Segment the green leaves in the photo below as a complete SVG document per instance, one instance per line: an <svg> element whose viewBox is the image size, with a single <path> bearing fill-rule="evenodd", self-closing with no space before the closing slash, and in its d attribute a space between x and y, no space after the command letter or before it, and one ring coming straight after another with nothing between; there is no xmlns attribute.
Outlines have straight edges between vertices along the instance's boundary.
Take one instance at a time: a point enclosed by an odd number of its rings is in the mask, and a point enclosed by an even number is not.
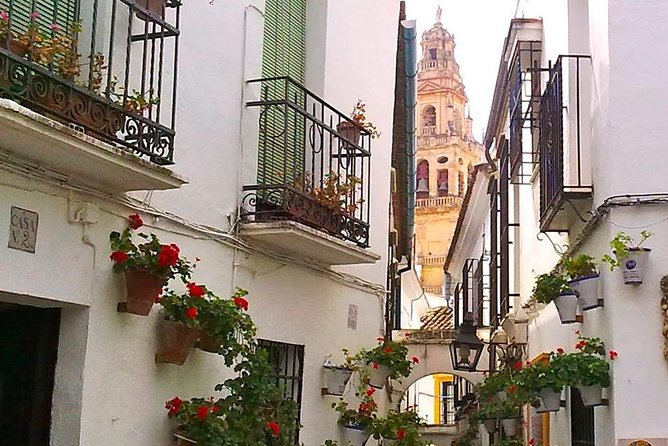
<svg viewBox="0 0 668 446"><path fill-rule="evenodd" d="M538 302L547 304L559 296L560 294L569 290L569 286L565 277L561 275L551 274L542 274L537 276L533 290L533 296Z"/></svg>
<svg viewBox="0 0 668 446"><path fill-rule="evenodd" d="M630 250L638 250L644 242L654 234L643 229L640 234L640 240L636 245L631 236L623 232L617 233L613 239L609 242L614 258L607 254L602 257L602 262L609 264L610 271L613 271L616 267L620 267L623 259L625 259L629 254Z"/></svg>
<svg viewBox="0 0 668 446"><path fill-rule="evenodd" d="M581 254L571 258L566 258L563 262L563 267L570 280L591 275L596 274L596 265L594 257L585 254Z"/></svg>

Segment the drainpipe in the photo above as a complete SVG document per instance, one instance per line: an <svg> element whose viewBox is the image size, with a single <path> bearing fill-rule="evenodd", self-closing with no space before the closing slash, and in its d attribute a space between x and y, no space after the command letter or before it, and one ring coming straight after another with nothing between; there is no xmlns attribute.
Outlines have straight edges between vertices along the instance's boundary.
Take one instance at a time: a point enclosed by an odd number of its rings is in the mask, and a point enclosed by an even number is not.
<svg viewBox="0 0 668 446"><path fill-rule="evenodd" d="M407 162L406 191L408 195L407 206L407 219L406 223L407 233L405 251L408 257L406 266L397 270L399 282L397 288L395 306L395 329L401 329L401 304L402 300L401 285L401 274L413 270L413 245L415 202L415 178L416 172L415 163L416 141L415 135L416 131L415 119L417 68L416 51L417 34L415 20L403 20L401 24L401 35L405 50L406 100L405 104L406 126L406 152Z"/></svg>

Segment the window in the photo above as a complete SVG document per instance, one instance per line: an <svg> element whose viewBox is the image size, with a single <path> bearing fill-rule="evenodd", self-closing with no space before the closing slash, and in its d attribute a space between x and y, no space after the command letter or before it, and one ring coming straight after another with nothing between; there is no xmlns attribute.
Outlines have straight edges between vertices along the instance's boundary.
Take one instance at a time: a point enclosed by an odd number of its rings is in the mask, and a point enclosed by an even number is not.
<svg viewBox="0 0 668 446"><path fill-rule="evenodd" d="M455 422L455 392L453 379L453 375L446 375L445 377L436 377L437 395L439 402L438 418L435 420L436 424L453 425Z"/></svg>
<svg viewBox="0 0 668 446"><path fill-rule="evenodd" d="M447 169L443 169L438 171L438 196L441 197L447 196L449 191L448 177L448 173L449 173Z"/></svg>
<svg viewBox="0 0 668 446"><path fill-rule="evenodd" d="M437 54L438 50L436 48L433 48L429 49L429 55L431 60L437 60Z"/></svg>
<svg viewBox="0 0 668 446"><path fill-rule="evenodd" d="M417 169L417 173L416 178L417 182L416 187L416 197L419 199L429 198L429 164L427 160L423 160L418 163Z"/></svg>
<svg viewBox="0 0 668 446"><path fill-rule="evenodd" d="M594 407L585 407L582 401L579 391L574 387L570 387L571 430L572 446L595 446L594 427Z"/></svg>
<svg viewBox="0 0 668 446"><path fill-rule="evenodd" d="M423 115L423 119L424 127L435 127L436 125L436 110L434 106L430 105L428 105L424 110Z"/></svg>
<svg viewBox="0 0 668 446"><path fill-rule="evenodd" d="M270 364L274 367L274 375L270 377L283 392L284 398L293 400L297 405L298 409L295 432L294 444L299 445L299 432L302 390L303 385L304 345L291 344L274 341L259 339L258 342L260 347L268 352Z"/></svg>
<svg viewBox="0 0 668 446"><path fill-rule="evenodd" d="M466 183L465 176L463 172L459 171L458 174L458 191L460 196L464 196L465 192Z"/></svg>

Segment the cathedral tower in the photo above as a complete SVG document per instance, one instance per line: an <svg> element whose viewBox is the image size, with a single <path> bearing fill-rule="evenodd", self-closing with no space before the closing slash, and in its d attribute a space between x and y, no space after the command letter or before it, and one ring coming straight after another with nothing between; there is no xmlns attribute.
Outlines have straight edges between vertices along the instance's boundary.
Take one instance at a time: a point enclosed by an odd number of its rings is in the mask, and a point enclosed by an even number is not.
<svg viewBox="0 0 668 446"><path fill-rule="evenodd" d="M483 148L472 136L472 120L468 114L468 101L455 56L455 39L441 24L441 10L439 6L436 24L422 35L422 58L418 66L418 81L417 124L418 128L416 190L416 238L417 260L421 268L421 283L426 292L441 295L443 291L443 267L469 180L469 176L475 165L481 162Z"/></svg>

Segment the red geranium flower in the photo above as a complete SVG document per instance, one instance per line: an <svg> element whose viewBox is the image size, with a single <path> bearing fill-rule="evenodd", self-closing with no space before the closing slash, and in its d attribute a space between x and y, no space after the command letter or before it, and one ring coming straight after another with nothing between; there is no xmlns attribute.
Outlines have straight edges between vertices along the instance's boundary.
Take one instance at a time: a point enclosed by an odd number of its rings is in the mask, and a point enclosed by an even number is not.
<svg viewBox="0 0 668 446"><path fill-rule="evenodd" d="M417 356L413 356L412 358L412 362L415 364L419 364L419 358Z"/></svg>
<svg viewBox="0 0 668 446"><path fill-rule="evenodd" d="M248 311L249 306L248 302L245 298L241 297L236 297L233 299L235 304L238 308L242 308L244 311Z"/></svg>
<svg viewBox="0 0 668 446"><path fill-rule="evenodd" d="M209 407L207 406L199 406L197 410L197 418L201 420L202 420L206 419L209 413Z"/></svg>
<svg viewBox="0 0 668 446"><path fill-rule="evenodd" d="M133 214L128 217L128 222L131 229L136 230L143 226L143 221L139 215L137 214Z"/></svg>
<svg viewBox="0 0 668 446"><path fill-rule="evenodd" d="M583 341L579 341L575 346L576 349L582 349L587 345L586 341L582 340Z"/></svg>
<svg viewBox="0 0 668 446"><path fill-rule="evenodd" d="M560 347L556 349L557 353L562 354L566 351L562 348Z"/></svg>
<svg viewBox="0 0 668 446"><path fill-rule="evenodd" d="M168 415L173 416L177 414L180 410L183 402L179 397L174 397L173 399L168 401L165 403L165 407L168 411Z"/></svg>
<svg viewBox="0 0 668 446"><path fill-rule="evenodd" d="M115 262L118 263L122 263L128 260L129 259L129 255L125 252L120 250L114 252L110 255L110 259Z"/></svg>
<svg viewBox="0 0 668 446"><path fill-rule="evenodd" d="M170 267L175 265L178 261L180 251L177 245L172 244L170 245L162 245L160 253L158 255L158 265L161 267Z"/></svg>
<svg viewBox="0 0 668 446"><path fill-rule="evenodd" d="M376 341L377 340L380 344L381 343L385 341L385 338L383 337L377 337Z"/></svg>
<svg viewBox="0 0 668 446"><path fill-rule="evenodd" d="M528 443L530 445L528 446L532 446L535 445L535 441L534 438L531 438Z"/></svg>
<svg viewBox="0 0 668 446"><path fill-rule="evenodd" d="M188 292L189 290L190 295L196 298L200 298L205 295L206 291L205 287L192 282L187 284Z"/></svg>
<svg viewBox="0 0 668 446"><path fill-rule="evenodd" d="M157 295L155 299L155 303L160 304L162 300L162 296L161 295Z"/></svg>
<svg viewBox="0 0 668 446"><path fill-rule="evenodd" d="M508 393L513 394L515 393L517 389L515 384L511 384L507 389Z"/></svg>
<svg viewBox="0 0 668 446"><path fill-rule="evenodd" d="M400 440L404 439L405 435L405 429L401 428L399 428L396 433L397 435L397 439Z"/></svg>
<svg viewBox="0 0 668 446"><path fill-rule="evenodd" d="M193 307L190 307L185 310L185 314L186 318L191 319L191 320L196 318L198 313L197 308Z"/></svg>
<svg viewBox="0 0 668 446"><path fill-rule="evenodd" d="M517 361L513 366L513 367L515 370L519 370L522 369L523 365L522 361Z"/></svg>
<svg viewBox="0 0 668 446"><path fill-rule="evenodd" d="M369 388L366 392L367 396L372 396L375 392L375 388L371 388L373 387Z"/></svg>
<svg viewBox="0 0 668 446"><path fill-rule="evenodd" d="M267 429L269 429L274 437L278 437L280 433L280 429L279 424L273 421L271 421L266 424Z"/></svg>
<svg viewBox="0 0 668 446"><path fill-rule="evenodd" d="M219 410L218 406L214 405L212 408L212 413L214 413L214 414L219 412Z"/></svg>
<svg viewBox="0 0 668 446"><path fill-rule="evenodd" d="M614 360L618 357L618 353L616 351L610 350L609 353L609 358L612 360Z"/></svg>
<svg viewBox="0 0 668 446"><path fill-rule="evenodd" d="M384 352L389 354L390 353L393 351L392 347L388 347L390 346L387 347L383 350Z"/></svg>
<svg viewBox="0 0 668 446"><path fill-rule="evenodd" d="M372 368L374 369L378 369L379 367L379 365L378 364L374 362L373 364L372 362Z"/></svg>

